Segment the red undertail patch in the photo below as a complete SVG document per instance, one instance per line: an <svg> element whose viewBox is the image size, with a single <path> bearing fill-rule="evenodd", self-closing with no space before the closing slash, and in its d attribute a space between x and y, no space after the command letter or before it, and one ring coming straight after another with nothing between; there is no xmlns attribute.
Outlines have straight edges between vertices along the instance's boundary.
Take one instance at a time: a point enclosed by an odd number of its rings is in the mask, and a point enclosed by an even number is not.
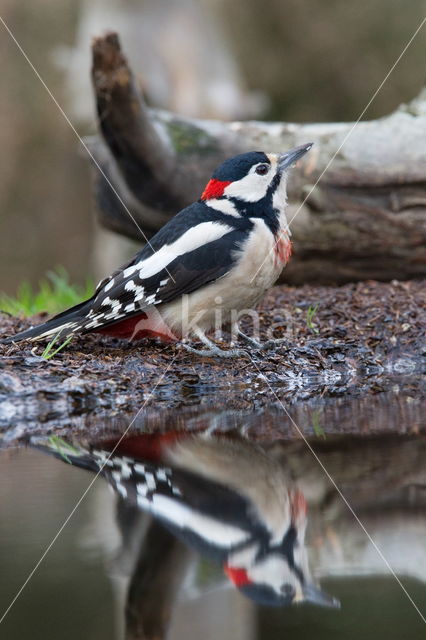
<svg viewBox="0 0 426 640"><path fill-rule="evenodd" d="M165 433L151 434L144 434L127 437L121 441L115 439L111 440L103 441L98 445L102 448L110 451L114 449L114 455L125 455L135 459L135 460L148 461L159 463L163 461L164 456L168 448L176 442L189 437L186 431L170 431Z"/></svg>
<svg viewBox="0 0 426 640"><path fill-rule="evenodd" d="M110 336L124 339L137 340L149 337L156 337L165 342L172 342L178 340L164 322L162 325L156 317L154 322L145 312L138 315L124 319L104 328L95 329L94 333L101 333Z"/></svg>
<svg viewBox="0 0 426 640"><path fill-rule="evenodd" d="M220 181L215 179L211 179L207 184L202 194L201 199L206 200L210 199L217 198L223 195L225 189L232 181Z"/></svg>

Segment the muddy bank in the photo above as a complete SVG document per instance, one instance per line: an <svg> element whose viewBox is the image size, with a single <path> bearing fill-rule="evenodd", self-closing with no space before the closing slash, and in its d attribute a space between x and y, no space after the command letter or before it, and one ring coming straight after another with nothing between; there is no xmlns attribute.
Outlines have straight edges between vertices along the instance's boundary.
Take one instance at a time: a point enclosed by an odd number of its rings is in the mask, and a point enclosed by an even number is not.
<svg viewBox="0 0 426 640"><path fill-rule="evenodd" d="M174 345L163 345L153 341L129 343L93 334L76 339L49 362L40 357L44 347L40 344L0 345L0 426L3 430L23 425L29 428L42 424L61 427L88 415L96 417L130 414L141 407L173 409L184 406L201 404L231 410L250 410L284 402L289 406L302 401L322 402L335 397L362 397L396 390L417 405L423 393L421 374L425 354L424 329L426 325L425 282L388 283L366 282L339 287L275 287L259 306L263 335L272 327L276 337L286 337L286 342L273 350L251 353L251 359L219 360L191 355ZM40 317L23 320L0 314L0 335L9 335L44 319ZM250 334L250 323L243 323L243 328ZM307 311L318 307L310 319Z"/></svg>

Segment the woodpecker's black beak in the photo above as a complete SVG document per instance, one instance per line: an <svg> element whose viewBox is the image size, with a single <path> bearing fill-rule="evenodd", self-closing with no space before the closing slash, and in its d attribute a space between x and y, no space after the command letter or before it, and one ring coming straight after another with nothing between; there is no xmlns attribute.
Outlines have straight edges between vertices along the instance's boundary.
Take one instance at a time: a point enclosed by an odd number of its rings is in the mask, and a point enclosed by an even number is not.
<svg viewBox="0 0 426 640"><path fill-rule="evenodd" d="M318 588L312 584L304 586L303 591L303 601L306 602L321 606L333 608L340 608L340 601L332 596L322 591Z"/></svg>
<svg viewBox="0 0 426 640"><path fill-rule="evenodd" d="M313 144L312 142L299 146L284 153L280 155L278 163L278 167L280 171L287 169L295 163L306 153L312 148Z"/></svg>

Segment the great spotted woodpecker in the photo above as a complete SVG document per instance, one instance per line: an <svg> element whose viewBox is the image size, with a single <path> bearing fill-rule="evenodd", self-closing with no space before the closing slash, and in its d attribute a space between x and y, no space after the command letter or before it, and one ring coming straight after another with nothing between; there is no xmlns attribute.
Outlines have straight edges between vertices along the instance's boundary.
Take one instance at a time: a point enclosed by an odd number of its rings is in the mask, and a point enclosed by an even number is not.
<svg viewBox="0 0 426 640"><path fill-rule="evenodd" d="M93 296L88 300L61 313L45 323L7 338L6 342L68 336L77 333L96 332L124 338L136 339L153 335L168 340L197 336L208 348L207 354L227 357L241 354L241 350L221 350L204 334L216 325L219 310L221 325L236 325L240 310L252 308L275 281L290 257L291 245L285 212L286 200L286 179L288 169L311 148L312 142L282 154L244 153L227 160L217 168L199 200L181 211L165 225L131 261L100 282Z"/></svg>
<svg viewBox="0 0 426 640"><path fill-rule="evenodd" d="M291 483L282 466L259 448L247 442L202 435L189 435L184 432L172 432L161 435L152 434L128 437L118 444L112 440L90 448L72 447L63 441L32 439L33 445L76 466L100 473L121 498L158 518L175 535L192 548L222 565L225 574L242 593L259 603L270 605L285 605L305 601L324 606L339 606L338 601L315 587L310 577L304 540L306 525L306 502L300 490Z"/></svg>

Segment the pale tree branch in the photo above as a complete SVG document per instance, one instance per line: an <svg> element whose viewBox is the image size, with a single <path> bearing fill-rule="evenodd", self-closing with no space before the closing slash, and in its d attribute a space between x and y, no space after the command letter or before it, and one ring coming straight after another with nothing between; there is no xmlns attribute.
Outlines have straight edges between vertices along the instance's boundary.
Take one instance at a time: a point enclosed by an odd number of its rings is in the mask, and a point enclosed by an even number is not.
<svg viewBox="0 0 426 640"><path fill-rule="evenodd" d="M295 254L282 275L287 282L298 284L305 282L339 283L361 279L383 279L420 277L426 275L426 91L385 118L368 122L360 122L354 129L352 123L303 124L255 122L227 122L186 119L173 113L147 108L120 47L117 34L109 33L93 42L93 83L101 136L90 140L91 150L141 228L150 237L179 210L198 198L214 167L228 156L247 150L281 151L312 140L315 146L291 177L289 187L289 220L298 212L292 224ZM103 178L96 173L96 193L101 224L117 232L140 240L140 232ZM319 183L310 191L350 131L350 135Z"/></svg>

